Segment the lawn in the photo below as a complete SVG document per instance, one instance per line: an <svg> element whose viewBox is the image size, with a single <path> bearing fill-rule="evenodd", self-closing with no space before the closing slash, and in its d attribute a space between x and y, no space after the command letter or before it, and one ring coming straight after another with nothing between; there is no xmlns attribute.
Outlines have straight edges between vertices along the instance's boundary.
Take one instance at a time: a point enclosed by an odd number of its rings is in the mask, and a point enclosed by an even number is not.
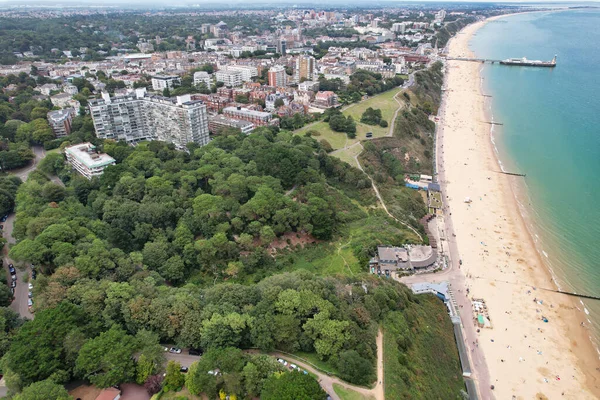
<svg viewBox="0 0 600 400"><path fill-rule="evenodd" d="M367 397L359 393L349 389L347 389L338 384L333 383L333 387L335 392L341 400L374 400L374 397L371 396Z"/></svg>
<svg viewBox="0 0 600 400"><path fill-rule="evenodd" d="M382 117L391 125L391 120L395 112L398 107L398 103L393 98L402 89L396 88L372 97L365 101L353 105L347 108L344 112L345 115L350 115L358 122L366 109L370 107L374 109L380 109L382 112Z"/></svg>
<svg viewBox="0 0 600 400"><path fill-rule="evenodd" d="M366 139L366 132L372 132L374 138L386 136L389 132L389 128L383 128L379 126L372 126L360 122L360 119L365 110L370 107L377 109L381 109L383 118L391 125L393 116L399 104L392 98L402 89L397 88L370 98L362 102L351 105L343 111L344 115L353 117L357 124L357 135L355 139L349 139L345 133L341 132L336 132L330 129L328 123L322 121L306 126L294 132L297 134L303 134L309 131L319 132L320 136L313 136L317 140L327 140L335 150L350 146L358 141ZM334 156L339 157L335 153ZM344 161L348 162L346 158Z"/></svg>
<svg viewBox="0 0 600 400"><path fill-rule="evenodd" d="M339 149L352 144L358 141L358 137L354 139L349 139L345 132L336 132L330 129L329 124L326 122L320 121L313 125L309 125L294 132L297 134L303 134L309 131L314 131L319 133L319 135L312 136L318 141L325 139L334 149Z"/></svg>
<svg viewBox="0 0 600 400"><path fill-rule="evenodd" d="M362 152L363 148L361 145L354 145L356 146L349 147L342 149L330 154L331 155L338 158L343 161L354 167L357 167L357 162L356 164L355 156L359 155Z"/></svg>
<svg viewBox="0 0 600 400"><path fill-rule="evenodd" d="M334 275L353 276L365 270L359 264L351 249L346 245L347 239L345 244L340 241L329 244L322 244L311 246L288 255L293 259L290 270L303 269L314 273L318 275Z"/></svg>

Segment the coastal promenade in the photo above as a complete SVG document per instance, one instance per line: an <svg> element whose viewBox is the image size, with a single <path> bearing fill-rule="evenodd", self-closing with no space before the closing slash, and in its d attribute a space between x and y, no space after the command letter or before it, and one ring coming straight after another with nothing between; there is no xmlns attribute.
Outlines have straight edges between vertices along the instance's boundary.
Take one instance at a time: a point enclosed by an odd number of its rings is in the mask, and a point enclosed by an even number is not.
<svg viewBox="0 0 600 400"><path fill-rule="evenodd" d="M443 219L449 267L440 273L414 276L402 279L404 283L449 281L453 289L463 325L464 341L470 353L473 376L482 399L545 398L597 399L598 377L593 376L599 362L577 316L576 304L568 296L537 290L537 287L555 287L537 252L520 214L512 191L511 176L494 173L500 168L490 139L490 125L480 123L486 120L484 98L481 94L480 64L448 60L446 64L446 88L439 116L441 120L436 139L437 179L441 186L445 204ZM450 42L449 51L451 57L473 57L467 45L474 32L484 25L484 20L467 27ZM485 299L493 327L477 329L473 323L471 296ZM473 202L464 202L465 197L471 198Z"/></svg>

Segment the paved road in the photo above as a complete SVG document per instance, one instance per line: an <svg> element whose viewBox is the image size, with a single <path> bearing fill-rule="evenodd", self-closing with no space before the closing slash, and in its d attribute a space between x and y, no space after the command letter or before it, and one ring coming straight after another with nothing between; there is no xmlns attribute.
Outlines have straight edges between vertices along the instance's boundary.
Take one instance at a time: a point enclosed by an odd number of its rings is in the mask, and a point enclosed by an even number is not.
<svg viewBox="0 0 600 400"><path fill-rule="evenodd" d="M175 354L167 352L165 353L165 357L167 361L173 360L179 362L182 367L187 367L189 368L192 363L199 360L201 356L193 356L188 354L188 350L182 350L182 353L178 354Z"/></svg>
<svg viewBox="0 0 600 400"><path fill-rule="evenodd" d="M29 319L33 319L33 314L29 311L28 304L28 284L25 279L30 273L29 268L21 269L17 267L17 285L15 289L14 298L10 308L19 313L20 316ZM7 243L2 250L4 269L9 281L11 280L8 269L8 265L13 262L8 258L8 245L17 243L12 235L14 224L15 214L11 213L3 224L3 237L7 239ZM42 146L34 146L32 149L35 155L32 164L27 167L12 171L11 174L19 177L22 181L26 181L30 173L34 171L39 163L46 155Z"/></svg>

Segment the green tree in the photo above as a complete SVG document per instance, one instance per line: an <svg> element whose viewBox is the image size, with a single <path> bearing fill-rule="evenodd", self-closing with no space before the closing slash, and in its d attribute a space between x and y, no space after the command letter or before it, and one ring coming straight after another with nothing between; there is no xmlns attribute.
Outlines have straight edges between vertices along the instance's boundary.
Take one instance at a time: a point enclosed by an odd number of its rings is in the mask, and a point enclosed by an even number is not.
<svg viewBox="0 0 600 400"><path fill-rule="evenodd" d="M322 389L317 381L309 375L307 375L297 372L289 373L277 373L270 376L264 383L261 395L261 400L325 400L328 394Z"/></svg>
<svg viewBox="0 0 600 400"><path fill-rule="evenodd" d="M185 380L185 376L180 371L181 367L180 363L172 360L170 360L167 365L165 378L163 383L165 388L168 390L178 391L184 384Z"/></svg>
<svg viewBox="0 0 600 400"><path fill-rule="evenodd" d="M61 303L55 308L39 311L34 320L29 321L18 331L13 340L8 354L7 365L11 370L18 374L25 385L48 378L54 373L61 370L70 370L74 366L67 363L65 350L63 343L69 332L79 327L83 327L90 320L90 316L86 316L81 308L69 303Z"/></svg>
<svg viewBox="0 0 600 400"><path fill-rule="evenodd" d="M338 369L341 378L349 382L365 386L371 383L376 379L375 374L375 370L372 362L362 357L354 350L348 350L339 354Z"/></svg>
<svg viewBox="0 0 600 400"><path fill-rule="evenodd" d="M118 328L114 327L109 330L92 339L85 343L81 349L77 358L75 369L76 373L83 378L88 379L91 383L103 388L113 386L123 382L133 379L135 375L135 365L133 359L133 354L135 350L135 342L134 338Z"/></svg>
<svg viewBox="0 0 600 400"><path fill-rule="evenodd" d="M144 384L150 375L151 376L154 370L154 366L152 362L142 353L138 358L136 366L136 377L135 379L138 384Z"/></svg>
<svg viewBox="0 0 600 400"><path fill-rule="evenodd" d="M36 382L27 387L20 393L15 396L13 400L46 400L50 399L57 400L71 400L74 398L69 395L67 391L63 386L56 383L49 379L47 379L42 381Z"/></svg>

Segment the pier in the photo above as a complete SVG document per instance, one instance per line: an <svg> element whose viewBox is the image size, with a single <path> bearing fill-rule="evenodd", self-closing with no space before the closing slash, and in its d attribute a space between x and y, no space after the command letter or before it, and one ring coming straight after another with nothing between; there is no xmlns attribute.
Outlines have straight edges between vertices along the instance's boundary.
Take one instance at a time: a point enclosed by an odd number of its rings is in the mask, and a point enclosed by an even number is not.
<svg viewBox="0 0 600 400"><path fill-rule="evenodd" d="M517 66L540 67L551 67L551 68L556 66L556 54L553 59L550 61L528 60L526 57L520 59L514 58L503 60L495 59L479 58L457 57L447 57L447 60L463 61L484 63L495 64L499 64L511 66Z"/></svg>
<svg viewBox="0 0 600 400"><path fill-rule="evenodd" d="M503 60L495 59L476 58L456 57L447 57L447 60L460 61L480 62L481 63L490 63L492 64L499 63Z"/></svg>

